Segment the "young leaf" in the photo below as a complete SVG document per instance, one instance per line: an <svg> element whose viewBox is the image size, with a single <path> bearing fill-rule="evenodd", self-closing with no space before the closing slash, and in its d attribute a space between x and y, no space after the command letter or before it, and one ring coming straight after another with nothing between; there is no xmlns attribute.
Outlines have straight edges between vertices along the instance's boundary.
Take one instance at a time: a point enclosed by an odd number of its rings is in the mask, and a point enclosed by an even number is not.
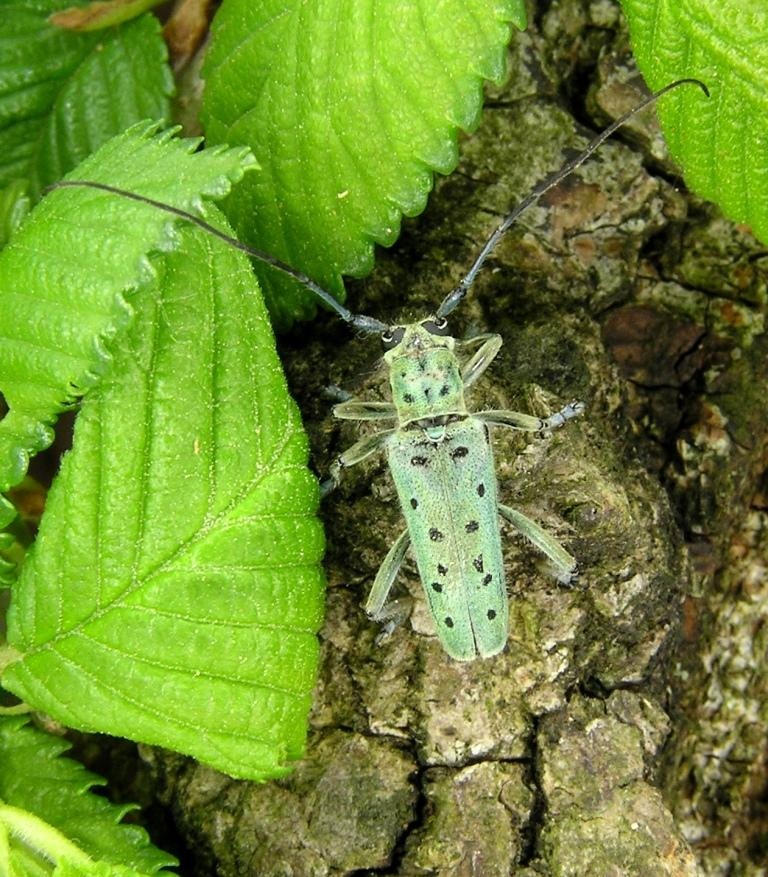
<svg viewBox="0 0 768 877"><path fill-rule="evenodd" d="M659 113L670 152L684 169L687 184L700 195L718 203L730 218L749 224L756 235L768 243L768 42L768 7L763 3L744 3L738 0L714 3L710 0L621 0L629 22L633 48L641 71L652 89L658 88L678 78L695 76L708 85L712 97L708 101L694 88L679 88L660 101Z"/></svg>
<svg viewBox="0 0 768 877"><path fill-rule="evenodd" d="M0 589L9 587L15 581L17 568L14 555L20 553L16 541L10 532L0 532Z"/></svg>
<svg viewBox="0 0 768 877"><path fill-rule="evenodd" d="M143 119L168 119L173 85L158 21L149 14L118 28L94 34L77 34L54 27L47 19L53 13L72 4L70 0L12 0L3 4L0 20L0 187L16 179L28 180L30 192L35 198L44 186L58 179L112 136Z"/></svg>
<svg viewBox="0 0 768 877"><path fill-rule="evenodd" d="M510 21L524 28L525 14L523 0L459 0L374 4L369 0L328 0L307 4L291 0L227 0L213 22L213 37L204 72L206 84L202 117L209 143L247 143L256 155L264 171L240 186L225 208L240 237L300 268L332 292L342 295L341 273L361 276L372 268L374 242L390 246L398 235L402 215L414 216L424 208L434 172L449 173L457 163L457 129L471 130L477 124L482 102L482 80L502 77ZM270 311L280 324L289 322L297 313L314 313L314 303L291 282L259 271Z"/></svg>
<svg viewBox="0 0 768 877"><path fill-rule="evenodd" d="M156 289L144 288L132 299L136 313L128 332L114 340L114 364L99 386L85 398L75 427L74 444L49 495L38 539L12 592L8 642L20 655L1 676L4 687L71 727L120 735L186 752L234 776L262 779L286 772L285 762L302 754L318 654L316 632L322 620L322 531L314 514L318 500L317 482L307 469L307 447L296 407L287 393L266 313L245 257L191 227L179 229L183 251L166 255Z"/></svg>
<svg viewBox="0 0 768 877"><path fill-rule="evenodd" d="M0 717L0 803L21 812L10 827L5 821L4 807L0 805L0 835L5 826L10 860L49 858L59 851L68 852L71 844L97 862L134 869L144 874L155 874L162 868L176 863L174 858L152 846L144 830L138 826L121 824L124 815L135 808L131 805L117 806L90 791L94 786L103 784L103 780L87 771L77 761L61 756L69 747L68 743L35 729L23 717ZM64 836L59 839L43 831L35 832L39 819ZM19 821L26 830L19 837L13 829ZM60 845L52 844L51 840L61 840ZM82 869L73 873L91 873ZM31 818L22 819L25 811Z"/></svg>
<svg viewBox="0 0 768 877"><path fill-rule="evenodd" d="M0 388L11 411L0 422L0 490L18 482L26 471L29 456L51 443L50 424L58 413L97 381L109 361L108 342L131 318L125 294L150 280L153 273L145 257L150 250L172 245L172 224L167 214L126 200L104 199L100 193L84 189L64 189L43 200L0 255ZM112 140L79 166L76 176L125 187L188 209L194 208L201 193L221 197L253 161L246 151L214 149L191 155L198 143L171 139L168 134L154 135L154 127L144 124ZM12 514L5 507L5 520Z"/></svg>

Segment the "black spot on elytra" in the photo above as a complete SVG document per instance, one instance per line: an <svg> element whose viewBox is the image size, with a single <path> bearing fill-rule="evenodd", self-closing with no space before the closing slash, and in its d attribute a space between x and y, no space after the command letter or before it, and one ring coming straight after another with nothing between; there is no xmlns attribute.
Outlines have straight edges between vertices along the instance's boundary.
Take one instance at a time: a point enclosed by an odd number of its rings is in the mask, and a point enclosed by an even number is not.
<svg viewBox="0 0 768 877"><path fill-rule="evenodd" d="M459 446L452 450L450 454L451 458L455 460L462 458L468 455L469 451L467 447L463 446Z"/></svg>
<svg viewBox="0 0 768 877"><path fill-rule="evenodd" d="M445 625L449 628L453 628L454 624L453 619L450 617L446 617L445 620Z"/></svg>
<svg viewBox="0 0 768 877"><path fill-rule="evenodd" d="M439 574L443 576L447 575L448 569L444 565L440 564L437 565L437 570Z"/></svg>
<svg viewBox="0 0 768 877"><path fill-rule="evenodd" d="M492 574L488 573L490 574L486 574L483 580L482 584L484 585L488 585L492 580Z"/></svg>
<svg viewBox="0 0 768 877"><path fill-rule="evenodd" d="M479 523L474 520L468 522L465 526L465 532L470 533L476 532L479 528Z"/></svg>
<svg viewBox="0 0 768 877"><path fill-rule="evenodd" d="M443 588L442 584L438 582L434 582L430 584L432 585L431 586L434 591L438 593L442 592Z"/></svg>
<svg viewBox="0 0 768 877"><path fill-rule="evenodd" d="M491 609L487 611L487 616L488 620L492 620L495 619L496 615L496 611Z"/></svg>
<svg viewBox="0 0 768 877"><path fill-rule="evenodd" d="M419 504L417 499L415 498L411 498L410 503L410 504L413 509L417 508Z"/></svg>
<svg viewBox="0 0 768 877"><path fill-rule="evenodd" d="M485 485L482 483L480 483L477 488L477 492L480 497L483 497L485 494Z"/></svg>
<svg viewBox="0 0 768 877"><path fill-rule="evenodd" d="M473 566L478 572L482 573L484 568L483 561L483 557L480 553L473 561Z"/></svg>
<svg viewBox="0 0 768 877"><path fill-rule="evenodd" d="M443 397L449 394L450 389L448 385L446 384L445 384L441 386L440 392L440 396Z"/></svg>
<svg viewBox="0 0 768 877"><path fill-rule="evenodd" d="M413 456L410 461L412 466L426 466L428 462L428 458L423 456Z"/></svg>
<svg viewBox="0 0 768 877"><path fill-rule="evenodd" d="M413 395L409 393L405 393L403 397L404 401L409 404L413 403L414 399Z"/></svg>
<svg viewBox="0 0 768 877"><path fill-rule="evenodd" d="M429 536L432 541L441 541L444 539L444 535L439 529L435 528L430 528L429 532Z"/></svg>

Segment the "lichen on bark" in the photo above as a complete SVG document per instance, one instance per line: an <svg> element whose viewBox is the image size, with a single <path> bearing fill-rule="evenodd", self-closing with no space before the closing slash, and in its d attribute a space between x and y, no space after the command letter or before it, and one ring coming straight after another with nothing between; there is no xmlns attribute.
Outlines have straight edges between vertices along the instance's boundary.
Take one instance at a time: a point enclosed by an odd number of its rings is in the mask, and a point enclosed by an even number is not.
<svg viewBox="0 0 768 877"><path fill-rule="evenodd" d="M535 550L503 526L512 631L507 652L493 659L457 665L439 647L410 562L397 585L415 601L410 620L383 643L360 609L378 565L404 524L381 458L352 469L324 508L328 537L328 616L321 636L323 657L307 757L287 780L259 787L229 781L199 767L152 759L184 831L204 853L200 872L226 875L341 875L359 873L464 875L701 874L755 873L767 866L765 797L767 540L765 254L748 233L721 220L714 209L682 194L648 115L522 217L498 251L454 322L458 334L499 331L506 345L471 397L475 408L508 407L544 415L577 397L587 402L587 414L550 437L525 440L498 430L494 440L501 496L559 536L580 562L581 581L569 590L553 581ZM512 84L491 94L481 130L465 143L459 171L439 184L429 210L381 260L374 276L349 291L354 308L387 320L427 315L467 268L480 243L505 212L640 92L615 3L553 2L512 45ZM319 470L364 430L331 419L322 389L334 383L373 399L386 393L375 343L354 338L329 317L282 340L290 381L306 417Z"/></svg>

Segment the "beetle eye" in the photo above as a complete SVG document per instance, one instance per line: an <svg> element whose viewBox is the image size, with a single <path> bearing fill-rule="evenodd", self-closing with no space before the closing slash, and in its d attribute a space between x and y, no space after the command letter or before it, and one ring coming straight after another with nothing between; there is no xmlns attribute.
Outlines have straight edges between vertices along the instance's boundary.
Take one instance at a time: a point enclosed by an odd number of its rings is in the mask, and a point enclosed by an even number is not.
<svg viewBox="0 0 768 877"><path fill-rule="evenodd" d="M425 320L421 325L424 329L434 335L441 336L446 336L449 334L448 327L448 321L444 316L433 320Z"/></svg>
<svg viewBox="0 0 768 877"><path fill-rule="evenodd" d="M385 350L390 350L397 346L402 341L405 331L403 327L395 327L382 333L381 338L383 346Z"/></svg>

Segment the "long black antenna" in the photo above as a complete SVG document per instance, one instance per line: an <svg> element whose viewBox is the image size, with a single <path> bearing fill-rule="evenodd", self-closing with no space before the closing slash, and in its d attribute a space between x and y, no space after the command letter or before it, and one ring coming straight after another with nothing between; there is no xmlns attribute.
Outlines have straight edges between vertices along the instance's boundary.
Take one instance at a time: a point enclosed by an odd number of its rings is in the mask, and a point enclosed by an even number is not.
<svg viewBox="0 0 768 877"><path fill-rule="evenodd" d="M582 164L621 126L632 117L666 93L680 85L693 83L700 87L706 96L710 95L709 90L703 82L694 78L684 78L673 82L646 97L636 106L622 115L591 141L580 154L569 161L557 172L541 181L504 219L486 241L469 271L456 287L445 297L436 314L437 318L444 318L450 314L464 298L471 287L479 271L502 237L520 215L544 194L555 186Z"/></svg>
<svg viewBox="0 0 768 877"><path fill-rule="evenodd" d="M43 194L61 188L91 188L149 205L193 224L253 258L272 267L302 284L337 314L345 322L364 333L381 333L389 329L388 325L375 318L352 312L337 301L333 295L318 284L308 275L269 253L249 246L221 231L195 214L143 195L103 183L89 180L61 180L46 188ZM639 104L621 116L590 142L584 150L555 173L541 181L521 203L503 220L486 241L469 271L456 287L445 297L436 314L437 318L444 318L454 310L467 294L481 268L504 234L525 210L582 164L624 123L667 92L684 84L697 84L709 98L709 90L703 82L694 78L684 78L671 83L642 100Z"/></svg>
<svg viewBox="0 0 768 877"><path fill-rule="evenodd" d="M226 234L199 217L189 212L149 197L103 183L87 180L61 180L45 188L43 195L58 188L79 188L84 187L104 191L115 195L149 205L185 220L213 235L231 246L244 252L251 257L271 266L302 284L327 305L344 321L355 328L367 333L380 333L388 329L388 325L372 317L352 312L339 303L335 297L300 270L294 268L282 260L263 251L246 245L236 238Z"/></svg>

